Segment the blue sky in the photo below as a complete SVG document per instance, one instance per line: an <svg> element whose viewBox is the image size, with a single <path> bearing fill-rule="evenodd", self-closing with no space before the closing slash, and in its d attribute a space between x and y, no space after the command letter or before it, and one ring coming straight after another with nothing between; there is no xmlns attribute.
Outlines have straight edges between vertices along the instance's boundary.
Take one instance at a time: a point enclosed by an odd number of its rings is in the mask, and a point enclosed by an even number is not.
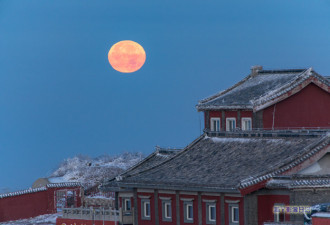
<svg viewBox="0 0 330 225"><path fill-rule="evenodd" d="M94 157L104 154L116 155L125 151L151 153L156 145L164 147L183 147L200 135L200 120L204 119L195 109L198 100L224 89L248 75L251 66L259 64L268 69L312 67L322 75L330 75L330 5L327 1L293 0L228 1L172 0L161 1L149 0L100 0L96 1L76 0L29 0L0 0L0 189L7 187L13 190L28 188L36 178L48 176L64 158L82 154ZM141 44L146 51L147 59L141 70L131 74L122 74L112 69L107 60L107 54L112 44L122 40L132 40Z"/></svg>

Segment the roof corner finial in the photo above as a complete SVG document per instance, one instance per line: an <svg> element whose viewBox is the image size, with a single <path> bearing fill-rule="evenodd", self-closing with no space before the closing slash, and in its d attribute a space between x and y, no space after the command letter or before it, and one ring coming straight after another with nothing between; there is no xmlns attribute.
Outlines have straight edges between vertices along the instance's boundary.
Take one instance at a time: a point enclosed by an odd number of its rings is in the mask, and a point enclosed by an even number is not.
<svg viewBox="0 0 330 225"><path fill-rule="evenodd" d="M312 75L311 74L313 70L313 67L309 67L306 72L307 72L308 75Z"/></svg>
<svg viewBox="0 0 330 225"><path fill-rule="evenodd" d="M259 71L263 70L263 66L259 65L254 65L256 66L252 66L251 69L251 75L253 76L257 75Z"/></svg>
<svg viewBox="0 0 330 225"><path fill-rule="evenodd" d="M161 150L161 147L157 145L155 147L155 151L158 152Z"/></svg>

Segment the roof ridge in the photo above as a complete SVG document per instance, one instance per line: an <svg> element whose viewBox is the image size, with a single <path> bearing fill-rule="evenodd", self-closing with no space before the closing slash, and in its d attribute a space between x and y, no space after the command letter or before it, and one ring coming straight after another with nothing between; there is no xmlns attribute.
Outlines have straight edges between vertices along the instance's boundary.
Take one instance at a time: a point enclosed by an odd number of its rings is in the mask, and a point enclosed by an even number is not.
<svg viewBox="0 0 330 225"><path fill-rule="evenodd" d="M250 73L250 74L237 83L230 87L225 90L219 92L203 99L199 101L198 100L198 104L196 107L198 108L198 105L204 103L219 97L224 94L230 91L243 83L247 80L251 78L252 77L254 76Z"/></svg>
<svg viewBox="0 0 330 225"><path fill-rule="evenodd" d="M273 100L281 96L289 91L293 89L308 79L312 76L313 76L319 80L327 85L330 85L330 81L324 77L315 72L312 67L310 67L297 76L296 78L280 86L274 90L259 97L259 98L251 100L254 110L258 111L268 106L267 102L268 103ZM270 104L271 105L275 103Z"/></svg>
<svg viewBox="0 0 330 225"><path fill-rule="evenodd" d="M130 177L134 176L139 175L146 172L158 167L159 167L164 164L171 160L172 160L180 155L181 155L185 152L192 146L196 144L205 137L205 133L204 133L201 135L188 145L181 151L172 157L171 157L168 159L159 164L158 164L147 169L136 173L128 176L129 177Z"/></svg>
<svg viewBox="0 0 330 225"><path fill-rule="evenodd" d="M284 69L268 70L262 70L258 71L258 74L276 73L295 73L302 72L308 69L304 68L301 68L303 69Z"/></svg>

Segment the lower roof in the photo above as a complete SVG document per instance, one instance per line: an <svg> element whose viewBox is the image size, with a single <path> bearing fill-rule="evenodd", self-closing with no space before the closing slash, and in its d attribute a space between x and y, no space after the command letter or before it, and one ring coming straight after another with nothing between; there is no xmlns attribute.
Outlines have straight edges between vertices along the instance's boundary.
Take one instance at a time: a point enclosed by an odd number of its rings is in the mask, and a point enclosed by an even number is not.
<svg viewBox="0 0 330 225"><path fill-rule="evenodd" d="M175 156L164 162L156 166L138 173L128 176L122 178L109 185L120 187L162 188L164 189L188 190L219 190L236 191L240 188L256 183L274 176L282 171L297 160L301 159L316 148L322 146L329 144L329 135L300 136L278 137L210 137L204 134L193 143Z"/></svg>

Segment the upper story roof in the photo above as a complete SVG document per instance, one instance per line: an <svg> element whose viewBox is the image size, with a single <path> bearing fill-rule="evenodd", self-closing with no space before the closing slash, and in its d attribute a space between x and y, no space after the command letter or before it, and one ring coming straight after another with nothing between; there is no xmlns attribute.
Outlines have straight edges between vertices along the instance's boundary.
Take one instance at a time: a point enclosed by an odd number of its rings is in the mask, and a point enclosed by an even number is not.
<svg viewBox="0 0 330 225"><path fill-rule="evenodd" d="M257 66L252 68L251 74L233 86L208 98L201 100L196 107L199 111L210 110L233 109L248 109L257 111L275 103L278 101L283 100L280 96L294 89L298 86L302 88L311 82L315 83L330 93L330 81L328 77L324 77L316 73L312 68L306 69L273 70L263 70L261 66ZM293 94L299 91L298 89L292 94Z"/></svg>
<svg viewBox="0 0 330 225"><path fill-rule="evenodd" d="M277 134L273 136L268 133L267 135L259 134L255 134L254 137L241 137L233 135L232 137L209 137L204 134L188 146L182 151L166 161L148 169L123 177L115 182L117 187L157 188L175 190L202 191L231 192L238 192L243 189L263 181L269 180L271 177L279 175L306 160L330 144L330 134L322 133L313 135L307 134L286 135L282 136Z"/></svg>

